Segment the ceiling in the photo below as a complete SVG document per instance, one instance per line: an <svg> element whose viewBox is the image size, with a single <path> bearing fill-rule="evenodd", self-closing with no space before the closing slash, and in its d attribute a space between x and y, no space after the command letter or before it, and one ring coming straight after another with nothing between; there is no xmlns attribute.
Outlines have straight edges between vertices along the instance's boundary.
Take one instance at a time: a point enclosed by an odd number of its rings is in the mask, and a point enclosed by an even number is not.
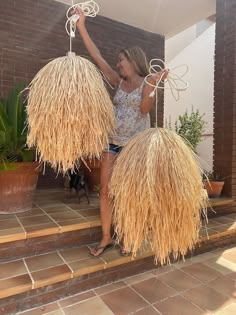
<svg viewBox="0 0 236 315"><path fill-rule="evenodd" d="M162 35L169 38L189 27L206 18L215 14L216 10L216 0L95 0L99 7L99 15L127 24L155 33ZM73 3L86 2L81 0L77 1L67 0L55 0L70 5Z"/></svg>

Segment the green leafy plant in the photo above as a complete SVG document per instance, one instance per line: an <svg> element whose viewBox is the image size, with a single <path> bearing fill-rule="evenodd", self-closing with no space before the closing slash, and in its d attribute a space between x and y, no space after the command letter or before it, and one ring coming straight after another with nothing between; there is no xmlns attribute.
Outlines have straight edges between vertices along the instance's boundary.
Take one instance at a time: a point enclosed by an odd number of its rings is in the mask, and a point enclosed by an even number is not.
<svg viewBox="0 0 236 315"><path fill-rule="evenodd" d="M0 171L17 168L16 162L29 162L33 161L34 156L34 152L26 147L27 132L26 123L26 102L23 102L21 92L25 87L22 85L16 85L9 94L7 98L0 100Z"/></svg>
<svg viewBox="0 0 236 315"><path fill-rule="evenodd" d="M214 181L223 181L228 178L232 176L224 176L224 177L220 175L215 173L212 171L204 171L203 175L203 179L205 180Z"/></svg>
<svg viewBox="0 0 236 315"><path fill-rule="evenodd" d="M207 124L207 123L204 119L205 114L201 114L198 110L194 111L193 108L190 114L186 111L182 116L181 114L175 122L175 132L187 140L187 143L189 143L191 147L194 151L196 151L197 145L201 142L203 133ZM172 129L171 125L171 122L168 123L169 129Z"/></svg>

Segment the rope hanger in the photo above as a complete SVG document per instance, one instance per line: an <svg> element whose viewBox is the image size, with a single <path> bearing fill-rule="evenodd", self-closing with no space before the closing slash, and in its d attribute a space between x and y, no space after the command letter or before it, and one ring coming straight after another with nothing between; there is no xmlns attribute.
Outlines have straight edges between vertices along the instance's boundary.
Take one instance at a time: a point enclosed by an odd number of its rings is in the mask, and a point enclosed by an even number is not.
<svg viewBox="0 0 236 315"><path fill-rule="evenodd" d="M179 95L181 91L184 91L188 88L189 84L182 78L187 74L188 70L188 65L184 64L177 66L170 70L168 70L168 74L164 81L163 82L163 77L166 73L164 72L167 68L163 60L155 58L150 61L149 66L149 74L145 77L145 81L148 85L153 87L155 89L150 93L149 97L155 97L155 108L156 128L157 126L157 115L158 99L157 97L158 89L169 89L175 101L179 101ZM158 81L157 79L155 84L150 83L148 80L149 78L158 73L158 71L162 73ZM184 70L182 74L180 75L176 74L173 70L177 70L175 69L182 69ZM161 84L164 83L164 86Z"/></svg>
<svg viewBox="0 0 236 315"><path fill-rule="evenodd" d="M72 52L72 39L75 38L76 26L76 24L79 18L79 14L73 14L72 12L77 11L75 10L79 8L84 12L85 16L93 17L97 17L96 16L99 11L99 7L96 2L92 0L81 3L74 4L72 0L72 4L68 9L66 13L66 16L67 20L65 24L65 28L67 33L70 37L70 52Z"/></svg>
<svg viewBox="0 0 236 315"><path fill-rule="evenodd" d="M169 70L167 78L163 81L162 79L164 75L164 70L167 69L164 61L160 59L155 58L150 61L149 66L149 73L144 79L146 83L154 88L153 92L150 93L150 97L154 97L156 94L156 113L157 111L157 89L169 89L175 101L179 101L179 95L181 91L185 91L189 85L183 78L188 72L188 66L185 64L175 67ZM99 6L96 2L92 0L81 3L74 4L74 1L72 0L72 5L68 9L66 13L67 20L65 26L66 31L70 38L70 52L72 52L72 39L75 38L76 24L79 18L79 14L75 14L76 9L80 8L84 12L85 16L94 17L98 14L99 10ZM152 76L158 73L158 72L162 72L159 81L158 79L154 85L147 80ZM184 70L180 76L174 71L182 68ZM156 120L157 118L157 112L156 114Z"/></svg>

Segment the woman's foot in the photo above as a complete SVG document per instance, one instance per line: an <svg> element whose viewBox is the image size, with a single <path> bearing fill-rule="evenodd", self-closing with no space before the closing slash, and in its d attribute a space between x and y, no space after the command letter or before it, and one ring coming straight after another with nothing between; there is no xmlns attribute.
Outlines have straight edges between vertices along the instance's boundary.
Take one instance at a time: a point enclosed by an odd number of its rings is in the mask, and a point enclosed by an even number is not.
<svg viewBox="0 0 236 315"><path fill-rule="evenodd" d="M95 257L99 257L100 256L106 251L113 248L114 246L114 245L110 236L108 237L110 238L103 238L99 244L99 245L96 246L90 249L90 254Z"/></svg>
<svg viewBox="0 0 236 315"><path fill-rule="evenodd" d="M111 243L109 244L108 244L104 246L97 246L93 248L90 249L90 254L95 257L99 257L100 256L106 251L113 248L115 246L113 245L115 244Z"/></svg>
<svg viewBox="0 0 236 315"><path fill-rule="evenodd" d="M123 256L127 256L132 255L132 253L131 249L127 249L123 246L121 246L120 249L120 255Z"/></svg>

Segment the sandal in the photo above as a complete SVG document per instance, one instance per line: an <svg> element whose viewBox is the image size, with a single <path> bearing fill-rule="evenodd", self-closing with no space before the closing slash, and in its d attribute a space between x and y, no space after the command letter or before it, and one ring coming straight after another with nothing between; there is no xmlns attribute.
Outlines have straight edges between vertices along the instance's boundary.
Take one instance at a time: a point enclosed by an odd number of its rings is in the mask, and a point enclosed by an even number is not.
<svg viewBox="0 0 236 315"><path fill-rule="evenodd" d="M107 244L109 245L103 246L96 246L90 250L90 255L94 257L98 257L100 256L106 251L113 248L114 246L114 244L112 243ZM95 255L95 254L91 252L91 250L95 250L95 253L100 250L102 250L99 254Z"/></svg>

